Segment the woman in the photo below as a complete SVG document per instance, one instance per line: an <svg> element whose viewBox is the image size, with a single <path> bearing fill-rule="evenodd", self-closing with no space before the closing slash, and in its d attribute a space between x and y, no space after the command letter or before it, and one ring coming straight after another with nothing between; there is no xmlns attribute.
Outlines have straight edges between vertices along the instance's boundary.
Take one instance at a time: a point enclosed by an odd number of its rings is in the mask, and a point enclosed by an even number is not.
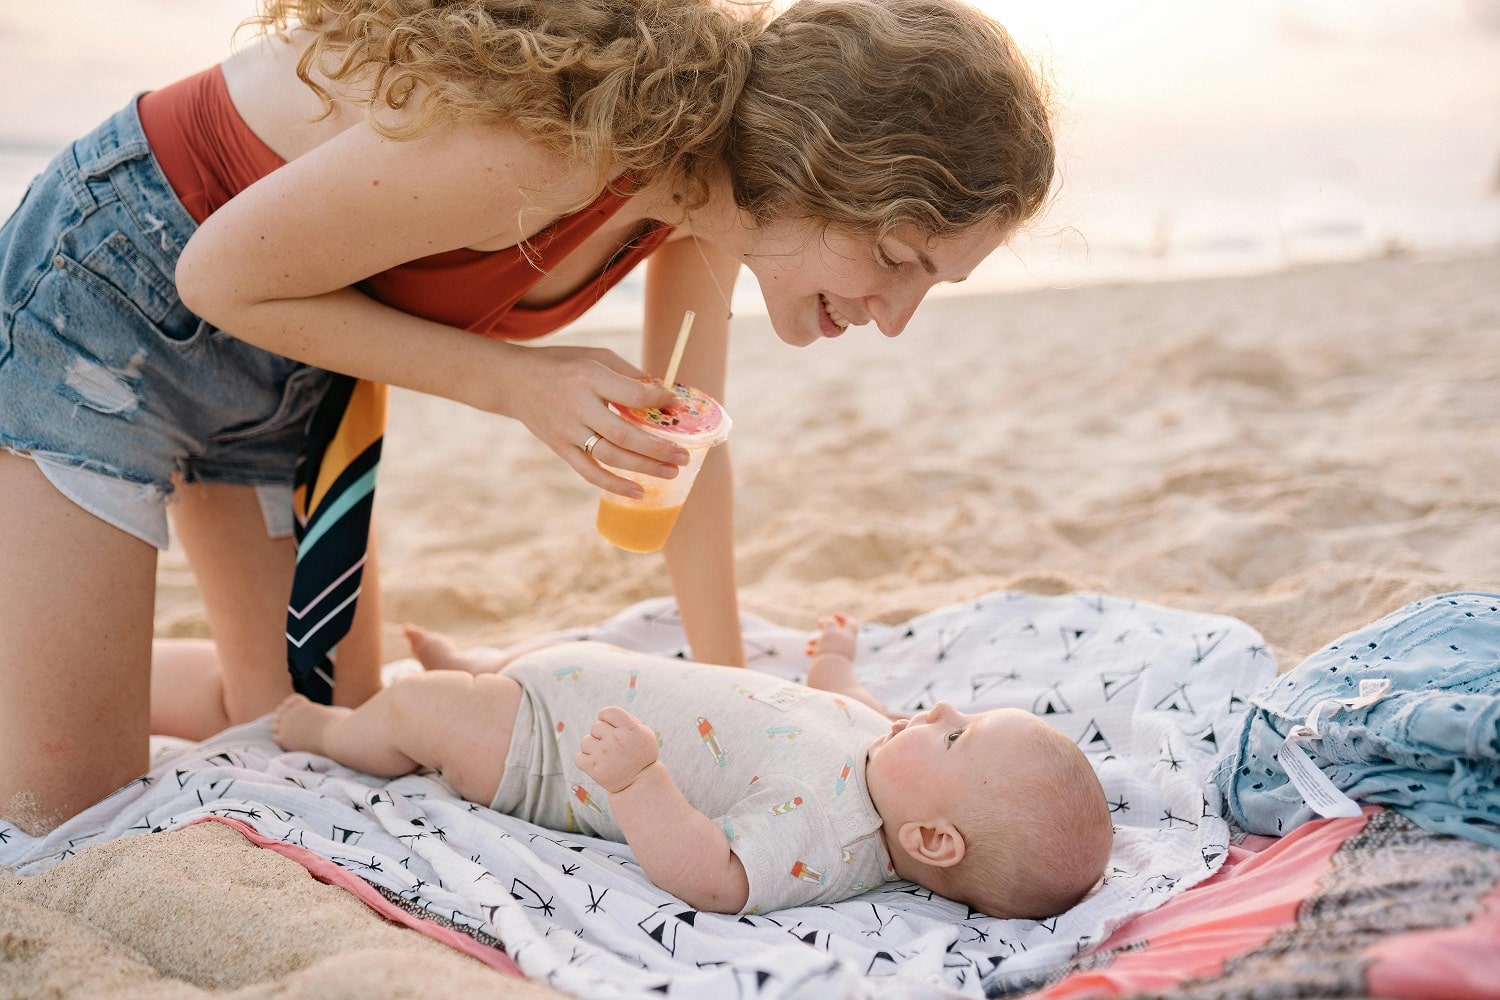
<svg viewBox="0 0 1500 1000"><path fill-rule="evenodd" d="M639 377L663 370L685 310L698 316L679 380L723 398L731 287L742 264L756 275L779 338L799 347L869 322L895 337L933 284L962 279L1042 205L1052 178L1052 143L1043 90L1003 29L957 0L801 0L784 12L709 0L265 0L263 37L216 68L139 99L53 161L0 234L0 554L0 814L34 830L53 825L145 771L148 730L199 737L270 711L291 689L281 640L296 551L284 525L295 461L332 373L434 393L518 420L590 484L625 494L636 488L603 466L670 476L686 456L621 420L608 406L663 406L671 396ZM664 554L690 643L698 660L743 663L735 595L728 449L714 449ZM215 662L151 652L156 551L165 545L167 496L174 528L195 570L216 643ZM603 350L517 344L571 321L631 267L648 256L641 368ZM350 636L340 645L335 703L358 705L378 687L378 593L367 585Z"/></svg>

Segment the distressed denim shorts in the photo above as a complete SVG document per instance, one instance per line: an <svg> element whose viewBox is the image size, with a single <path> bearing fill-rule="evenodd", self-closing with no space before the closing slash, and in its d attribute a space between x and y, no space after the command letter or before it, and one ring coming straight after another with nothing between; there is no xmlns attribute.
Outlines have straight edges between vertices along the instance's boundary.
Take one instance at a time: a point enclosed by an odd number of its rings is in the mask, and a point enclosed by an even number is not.
<svg viewBox="0 0 1500 1000"><path fill-rule="evenodd" d="M242 342L193 315L180 301L174 284L175 262L196 225L169 185L148 146L133 101L92 133L63 150L33 182L0 232L0 447L32 458L59 490L96 516L161 549L168 543L166 504L175 480L255 485L272 537L291 532L291 480L309 416L326 386L327 373Z"/></svg>

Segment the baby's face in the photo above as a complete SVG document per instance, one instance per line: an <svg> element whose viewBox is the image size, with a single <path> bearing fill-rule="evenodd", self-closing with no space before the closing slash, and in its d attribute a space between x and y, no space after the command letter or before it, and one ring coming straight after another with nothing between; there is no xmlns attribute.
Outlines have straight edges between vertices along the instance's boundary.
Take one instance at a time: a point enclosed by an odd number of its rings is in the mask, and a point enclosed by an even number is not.
<svg viewBox="0 0 1500 1000"><path fill-rule="evenodd" d="M1047 725L1036 717L1019 709L1005 708L974 714L962 713L946 702L940 702L930 710L893 724L890 732L876 739L870 748L867 760L867 783L872 797L883 815L894 809L906 816L939 817L976 794L986 784L1012 785L1003 779L1007 771L1029 767L1035 740L1026 738L1031 727Z"/></svg>

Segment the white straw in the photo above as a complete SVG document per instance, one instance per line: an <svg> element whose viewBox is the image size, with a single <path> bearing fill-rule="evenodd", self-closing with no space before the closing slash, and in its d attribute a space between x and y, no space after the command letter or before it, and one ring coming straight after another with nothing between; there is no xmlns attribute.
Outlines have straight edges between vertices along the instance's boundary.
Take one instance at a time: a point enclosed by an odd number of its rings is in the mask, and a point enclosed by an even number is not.
<svg viewBox="0 0 1500 1000"><path fill-rule="evenodd" d="M694 311L688 309L685 314L669 363L664 380L668 389L675 388L675 377L683 356L695 315Z"/></svg>

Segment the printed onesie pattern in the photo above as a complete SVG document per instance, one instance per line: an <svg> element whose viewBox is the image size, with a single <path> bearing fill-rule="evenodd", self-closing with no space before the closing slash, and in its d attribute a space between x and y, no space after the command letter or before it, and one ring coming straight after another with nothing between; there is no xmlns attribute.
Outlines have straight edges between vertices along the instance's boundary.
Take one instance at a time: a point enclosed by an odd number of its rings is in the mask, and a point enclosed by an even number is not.
<svg viewBox="0 0 1500 1000"><path fill-rule="evenodd" d="M624 842L624 835L609 813L607 793L573 764L581 740L604 705L620 705L657 734L659 758L690 803L718 824L746 870L750 890L744 913L839 901L896 878L880 833L881 822L865 786L865 758L871 742L891 728L888 719L859 702L754 671L692 663L673 670L657 658L598 643L578 642L554 646L526 655L505 669L526 691L493 809L551 828Z"/></svg>

